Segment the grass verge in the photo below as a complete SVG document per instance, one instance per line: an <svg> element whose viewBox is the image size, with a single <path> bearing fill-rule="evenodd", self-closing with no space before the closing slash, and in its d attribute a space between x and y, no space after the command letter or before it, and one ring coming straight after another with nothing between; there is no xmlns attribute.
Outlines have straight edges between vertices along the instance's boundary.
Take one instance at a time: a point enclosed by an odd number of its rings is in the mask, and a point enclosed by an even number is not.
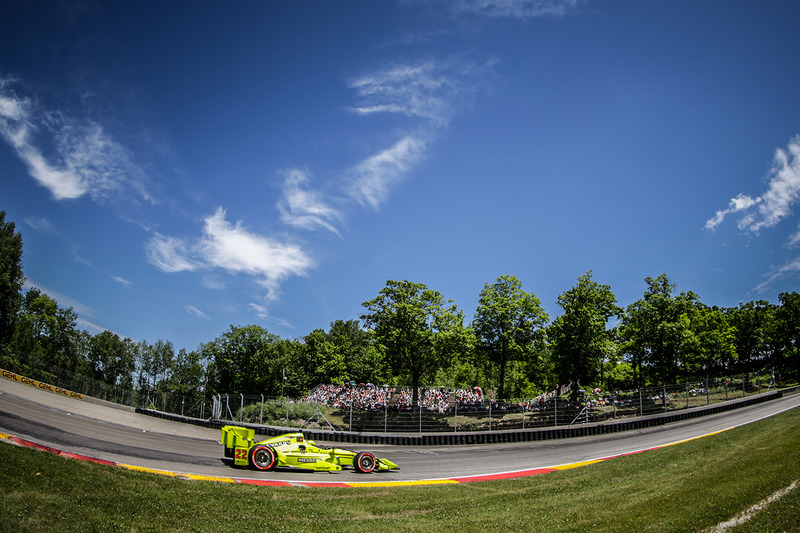
<svg viewBox="0 0 800 533"><path fill-rule="evenodd" d="M494 531L659 531L700 531L725 521L800 478L800 408L780 415L702 439L566 471L512 480L454 485L384 488L329 488L259 487L177 479L67 459L30 449L0 444L0 531L285 531L295 533L307 531L458 531L464 533ZM800 527L800 490L795 490L734 531L795 531Z"/></svg>

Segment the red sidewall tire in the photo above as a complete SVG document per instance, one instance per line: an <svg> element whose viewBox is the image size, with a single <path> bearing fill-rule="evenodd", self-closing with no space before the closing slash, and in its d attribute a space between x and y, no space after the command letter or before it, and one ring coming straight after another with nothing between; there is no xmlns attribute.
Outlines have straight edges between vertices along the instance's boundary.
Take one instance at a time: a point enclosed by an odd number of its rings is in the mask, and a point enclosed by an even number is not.
<svg viewBox="0 0 800 533"><path fill-rule="evenodd" d="M356 455L354 462L354 466L356 470L362 473L370 473L374 471L377 465L376 459L374 455L368 452L361 452Z"/></svg>
<svg viewBox="0 0 800 533"><path fill-rule="evenodd" d="M250 463L253 468L261 471L272 470L276 465L276 455L273 449L267 446L260 445L252 448L249 455Z"/></svg>

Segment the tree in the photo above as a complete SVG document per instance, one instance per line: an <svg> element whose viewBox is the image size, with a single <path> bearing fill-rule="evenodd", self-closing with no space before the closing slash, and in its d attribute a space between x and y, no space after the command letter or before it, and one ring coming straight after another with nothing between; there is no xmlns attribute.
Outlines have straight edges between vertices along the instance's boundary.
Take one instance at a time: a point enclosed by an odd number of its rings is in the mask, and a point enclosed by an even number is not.
<svg viewBox="0 0 800 533"><path fill-rule="evenodd" d="M346 356L337 350L335 346L331 343L328 335L321 329L317 329L305 336L302 343L302 364L305 375L309 377L308 386L312 387L322 383L343 383L350 380L347 370Z"/></svg>
<svg viewBox="0 0 800 533"><path fill-rule="evenodd" d="M423 284L389 280L376 298L361 304L369 311L361 317L367 328L371 329L387 360L396 373L409 373L413 390L412 403L417 406L421 377L433 374L447 364L452 355L463 348L466 335L463 323L463 315L450 300L446 304L439 292L428 288Z"/></svg>
<svg viewBox="0 0 800 533"><path fill-rule="evenodd" d="M123 339L116 333L106 330L94 336L91 341L90 352L90 361L94 373L93 377L112 386L119 386L126 388L132 388L132 377L135 366L135 344L129 339Z"/></svg>
<svg viewBox="0 0 800 533"><path fill-rule="evenodd" d="M619 329L620 338L624 341L623 350L631 356L637 385L642 385L644 381L643 371L647 369L652 379L663 384L676 382L681 366L685 362L683 358L690 344L692 332L690 315L698 303L698 296L690 291L673 296L675 284L670 281L665 273L654 279L650 277L645 278L648 287L642 298L628 306Z"/></svg>
<svg viewBox="0 0 800 533"><path fill-rule="evenodd" d="M211 342L200 346L201 355L209 360L209 384L213 391L221 393L265 394L274 395L280 393L282 379L283 353L279 337L256 325L240 327L231 326L229 331Z"/></svg>
<svg viewBox="0 0 800 533"><path fill-rule="evenodd" d="M22 269L22 238L20 233L15 231L15 223L5 221L6 211L0 211L0 350L6 348L13 335L16 315L21 299L21 290L25 280Z"/></svg>
<svg viewBox="0 0 800 533"><path fill-rule="evenodd" d="M592 279L592 271L588 271L585 275L579 277L576 285L559 296L558 303L565 312L553 322L548 332L561 384L571 381L586 385L595 382L601 374L606 359L612 354L616 353L612 335L607 329L608 320L613 316L619 316L623 310L617 306L616 298L609 285L600 285Z"/></svg>
<svg viewBox="0 0 800 533"><path fill-rule="evenodd" d="M764 300L753 302L748 302L735 308L724 310L729 323L734 329L734 344L737 355L737 370L750 372L764 369L767 365L774 348L773 339L774 335L776 306Z"/></svg>
<svg viewBox="0 0 800 533"><path fill-rule="evenodd" d="M708 377L712 375L729 374L733 371L737 358L735 346L735 330L730 324L726 316L720 309L709 307L697 302L693 309L689 308L687 312L690 322L690 333L686 334L687 340L685 349L680 362L685 373L685 377L703 376Z"/></svg>
<svg viewBox="0 0 800 533"><path fill-rule="evenodd" d="M71 308L65 309L59 307L56 301L34 287L28 290L22 299L16 322L15 331L11 345L19 360L27 360L31 366L40 367L49 371L53 366L71 371L79 370L80 362L76 341L77 337L76 325L77 315Z"/></svg>
<svg viewBox="0 0 800 533"><path fill-rule="evenodd" d="M487 282L481 292L473 324L480 348L499 369L499 377L498 398L505 398L506 367L509 362L524 360L530 354L537 339L541 337L541 328L550 320L542 307L540 301L534 294L523 291L520 281L515 276L505 275L500 277L491 285Z"/></svg>
<svg viewBox="0 0 800 533"><path fill-rule="evenodd" d="M342 381L355 380L361 382L372 382L376 384L380 382L385 382L388 376L385 362L380 352L376 348L371 334L360 327L357 320L335 320L331 325L328 334L328 340L333 346L336 354L344 360L345 366L345 373L342 377Z"/></svg>
<svg viewBox="0 0 800 533"><path fill-rule="evenodd" d="M204 383L205 375L205 370L203 362L199 353L194 351L188 352L184 349L180 349L172 365L172 372L169 378L169 390L180 395L191 396L196 396L200 393Z"/></svg>
<svg viewBox="0 0 800 533"><path fill-rule="evenodd" d="M776 366L778 370L796 378L800 378L800 293L793 292L779 294L780 307L776 310L776 335L775 339L777 348Z"/></svg>

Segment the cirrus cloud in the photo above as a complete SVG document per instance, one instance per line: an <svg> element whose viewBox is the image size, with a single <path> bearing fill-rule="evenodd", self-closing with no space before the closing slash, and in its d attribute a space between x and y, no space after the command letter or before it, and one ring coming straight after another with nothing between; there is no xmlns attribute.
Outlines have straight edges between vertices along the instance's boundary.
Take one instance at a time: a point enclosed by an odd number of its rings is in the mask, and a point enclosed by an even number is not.
<svg viewBox="0 0 800 533"><path fill-rule="evenodd" d="M285 173L285 178L282 184L283 196L277 204L281 220L286 224L305 229L315 229L319 227L326 229L337 235L341 235L334 224L342 220L342 214L336 209L326 203L321 194L308 188L309 176L307 172L299 169L291 169Z"/></svg>
<svg viewBox="0 0 800 533"><path fill-rule="evenodd" d="M0 135L13 149L26 166L31 177L50 192L56 200L68 200L88 195L96 202L103 204L109 202L141 199L154 203L145 185L146 179L143 170L134 162L130 151L108 134L102 126L90 120L77 119L63 112L46 109L34 102L31 98L19 96L11 88L17 81L9 78L0 78ZM45 148L50 149L46 155Z"/></svg>
<svg viewBox="0 0 800 533"><path fill-rule="evenodd" d="M800 134L789 141L786 151L780 148L776 149L772 166L767 177L767 190L761 195L756 197L740 194L730 200L727 208L716 212L714 216L706 221L705 228L712 230L716 229L728 215L741 214L738 224L739 229L757 235L763 229L773 227L792 214L793 207L800 199ZM795 234L790 239L790 243L800 242L800 234Z"/></svg>
<svg viewBox="0 0 800 533"><path fill-rule="evenodd" d="M267 290L266 300L276 300L280 282L291 276L303 276L315 265L310 257L300 246L275 240L249 231L239 222L232 224L226 219L226 211L220 207L215 213L204 220L203 234L198 238L192 241L155 234L147 244L147 256L151 264L164 272L173 272L220 269L234 275L241 273L252 277L256 283Z"/></svg>

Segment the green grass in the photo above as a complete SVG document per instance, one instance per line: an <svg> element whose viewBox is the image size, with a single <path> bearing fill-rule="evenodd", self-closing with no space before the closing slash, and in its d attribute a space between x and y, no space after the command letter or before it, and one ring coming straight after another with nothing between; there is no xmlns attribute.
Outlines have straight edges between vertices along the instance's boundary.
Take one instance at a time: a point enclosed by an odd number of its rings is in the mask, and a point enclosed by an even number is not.
<svg viewBox="0 0 800 533"><path fill-rule="evenodd" d="M800 478L800 408L782 415L691 442L569 470L514 480L453 485L383 488L273 488L187 480L136 472L67 459L35 450L0 444L0 531L288 531L458 531L462 533L494 531L601 531L670 532L699 531L731 518ZM767 508L736 531L796 531L800 526L800 488Z"/></svg>

